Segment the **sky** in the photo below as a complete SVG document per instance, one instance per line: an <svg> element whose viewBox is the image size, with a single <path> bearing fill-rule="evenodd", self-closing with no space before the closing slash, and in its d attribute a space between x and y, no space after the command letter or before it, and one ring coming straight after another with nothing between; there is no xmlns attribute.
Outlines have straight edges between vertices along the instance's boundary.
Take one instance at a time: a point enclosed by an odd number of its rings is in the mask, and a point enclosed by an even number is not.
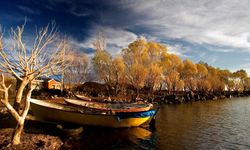
<svg viewBox="0 0 250 150"><path fill-rule="evenodd" d="M11 27L23 24L26 17L26 28L25 28L27 39L34 37L35 29L46 25L53 20L56 22L61 33L69 37L72 45L81 52L84 52L90 56L93 55L94 51L92 44L98 32L104 32L107 44L106 50L113 55L119 54L124 47L138 38L144 38L150 41L159 42L166 45L170 53L175 53L183 59L189 59L195 62L203 61L213 66L234 71L241 69L245 69L250 74L250 0L70 0L0 0L0 23L6 33Z"/></svg>

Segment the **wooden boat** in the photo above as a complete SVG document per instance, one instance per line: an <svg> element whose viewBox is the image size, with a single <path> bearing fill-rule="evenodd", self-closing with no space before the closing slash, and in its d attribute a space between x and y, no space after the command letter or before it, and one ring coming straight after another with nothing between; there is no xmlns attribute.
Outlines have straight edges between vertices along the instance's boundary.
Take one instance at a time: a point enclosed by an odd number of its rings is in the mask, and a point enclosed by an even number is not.
<svg viewBox="0 0 250 150"><path fill-rule="evenodd" d="M83 95L74 94L76 98L86 101L92 101L92 99Z"/></svg>
<svg viewBox="0 0 250 150"><path fill-rule="evenodd" d="M93 98L88 97L84 95L74 94L75 97L79 100L85 101L89 101L101 103L108 103L106 102L111 103L116 103L118 102L114 102L108 99Z"/></svg>
<svg viewBox="0 0 250 150"><path fill-rule="evenodd" d="M39 120L43 121L47 121L61 123L71 123L83 125L98 126L110 127L114 128L125 127L132 127L139 126L143 124L149 120L154 116L156 112L155 110L151 110L139 112L119 113L112 114L96 112L88 110L89 109L80 109L77 107L73 107L55 103L48 102L40 100L35 99L31 99L31 110L34 116Z"/></svg>
<svg viewBox="0 0 250 150"><path fill-rule="evenodd" d="M95 110L104 111L121 112L137 112L150 110L153 106L152 104L147 103L147 104L129 103L124 103L126 104L120 103L106 103L90 102L73 99L64 99L66 103L70 104L71 105L80 106L86 108L92 109Z"/></svg>

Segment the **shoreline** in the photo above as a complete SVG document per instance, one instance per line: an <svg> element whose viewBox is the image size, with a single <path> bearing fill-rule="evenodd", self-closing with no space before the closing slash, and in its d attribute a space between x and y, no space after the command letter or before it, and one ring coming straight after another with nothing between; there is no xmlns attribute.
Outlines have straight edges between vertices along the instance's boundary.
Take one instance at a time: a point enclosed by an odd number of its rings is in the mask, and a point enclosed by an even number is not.
<svg viewBox="0 0 250 150"><path fill-rule="evenodd" d="M26 120L25 127L22 137L22 144L14 146L9 146L11 135L15 125L14 121L9 117L8 113L1 105L0 118L0 149L12 149L16 150L23 149L69 149L73 148L77 141L78 135L83 133L79 132L69 135L64 131L61 130L56 127L56 124L52 124L44 123L37 121L33 121L30 117ZM181 92L169 94L161 91L163 93L157 93L153 100L148 97L143 97L142 101L152 102L157 103L161 105L167 104L168 105L175 104L179 104L192 102L199 101L204 101L219 100L229 98L227 99L233 98L250 96L250 91L240 92L216 92L218 93L211 92L207 93L203 92ZM73 130L77 128L72 128Z"/></svg>
<svg viewBox="0 0 250 150"><path fill-rule="evenodd" d="M155 97L153 101L156 102L160 104L176 104L187 103L197 101L205 101L218 100L235 98L240 97L246 97L250 96L250 91L238 92L239 91L228 92L230 91L216 92L203 92L197 91L193 92L192 91L188 92L181 92L169 94L166 95L162 94L158 96Z"/></svg>

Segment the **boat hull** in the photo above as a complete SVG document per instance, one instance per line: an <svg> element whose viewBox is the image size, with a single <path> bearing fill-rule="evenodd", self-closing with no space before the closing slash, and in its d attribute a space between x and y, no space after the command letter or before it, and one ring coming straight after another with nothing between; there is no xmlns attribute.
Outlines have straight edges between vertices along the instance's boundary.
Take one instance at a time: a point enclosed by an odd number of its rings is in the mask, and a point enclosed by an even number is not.
<svg viewBox="0 0 250 150"><path fill-rule="evenodd" d="M125 114L123 113L108 115L110 114L97 114L89 112L81 112L81 110L77 110L72 107L65 106L57 104L53 104L48 102L46 102L39 100L32 99L31 102L31 109L33 114L37 119L47 121L66 123L73 123L83 125L96 126L100 126L116 128L125 127L134 127L139 126L151 119L151 118L155 113L155 111L153 110L142 112Z"/></svg>
<svg viewBox="0 0 250 150"><path fill-rule="evenodd" d="M86 101L92 101L92 99L88 97L81 95L77 95L76 93L76 96L75 94L76 98Z"/></svg>
<svg viewBox="0 0 250 150"><path fill-rule="evenodd" d="M121 104L102 103L94 102L88 102L79 100L71 99L64 99L65 102L71 105L78 106L91 109L102 111L122 112L136 112L147 111L151 109L153 107L152 104L125 104L119 103Z"/></svg>

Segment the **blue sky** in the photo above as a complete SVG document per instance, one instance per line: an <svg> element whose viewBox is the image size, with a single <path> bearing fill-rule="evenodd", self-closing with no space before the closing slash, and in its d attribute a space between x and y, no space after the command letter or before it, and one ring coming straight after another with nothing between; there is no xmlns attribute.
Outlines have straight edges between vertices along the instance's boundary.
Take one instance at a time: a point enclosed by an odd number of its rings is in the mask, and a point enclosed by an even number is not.
<svg viewBox="0 0 250 150"><path fill-rule="evenodd" d="M61 32L69 37L72 45L81 52L85 52L89 55L93 55L92 43L98 32L103 31L107 38L107 50L113 55L119 54L122 48L127 46L131 42L140 37L141 37L168 45L169 52L177 54L183 59L189 58L195 62L204 61L213 66L223 68L227 68L233 71L240 69L244 69L250 74L250 0L151 0L62 0L21 0L17 1L11 0L0 0L0 23L6 31L12 26L21 25L26 17L27 22L26 29L26 37L33 38L32 34L35 30L35 26L39 27L44 26L52 20L55 20Z"/></svg>

